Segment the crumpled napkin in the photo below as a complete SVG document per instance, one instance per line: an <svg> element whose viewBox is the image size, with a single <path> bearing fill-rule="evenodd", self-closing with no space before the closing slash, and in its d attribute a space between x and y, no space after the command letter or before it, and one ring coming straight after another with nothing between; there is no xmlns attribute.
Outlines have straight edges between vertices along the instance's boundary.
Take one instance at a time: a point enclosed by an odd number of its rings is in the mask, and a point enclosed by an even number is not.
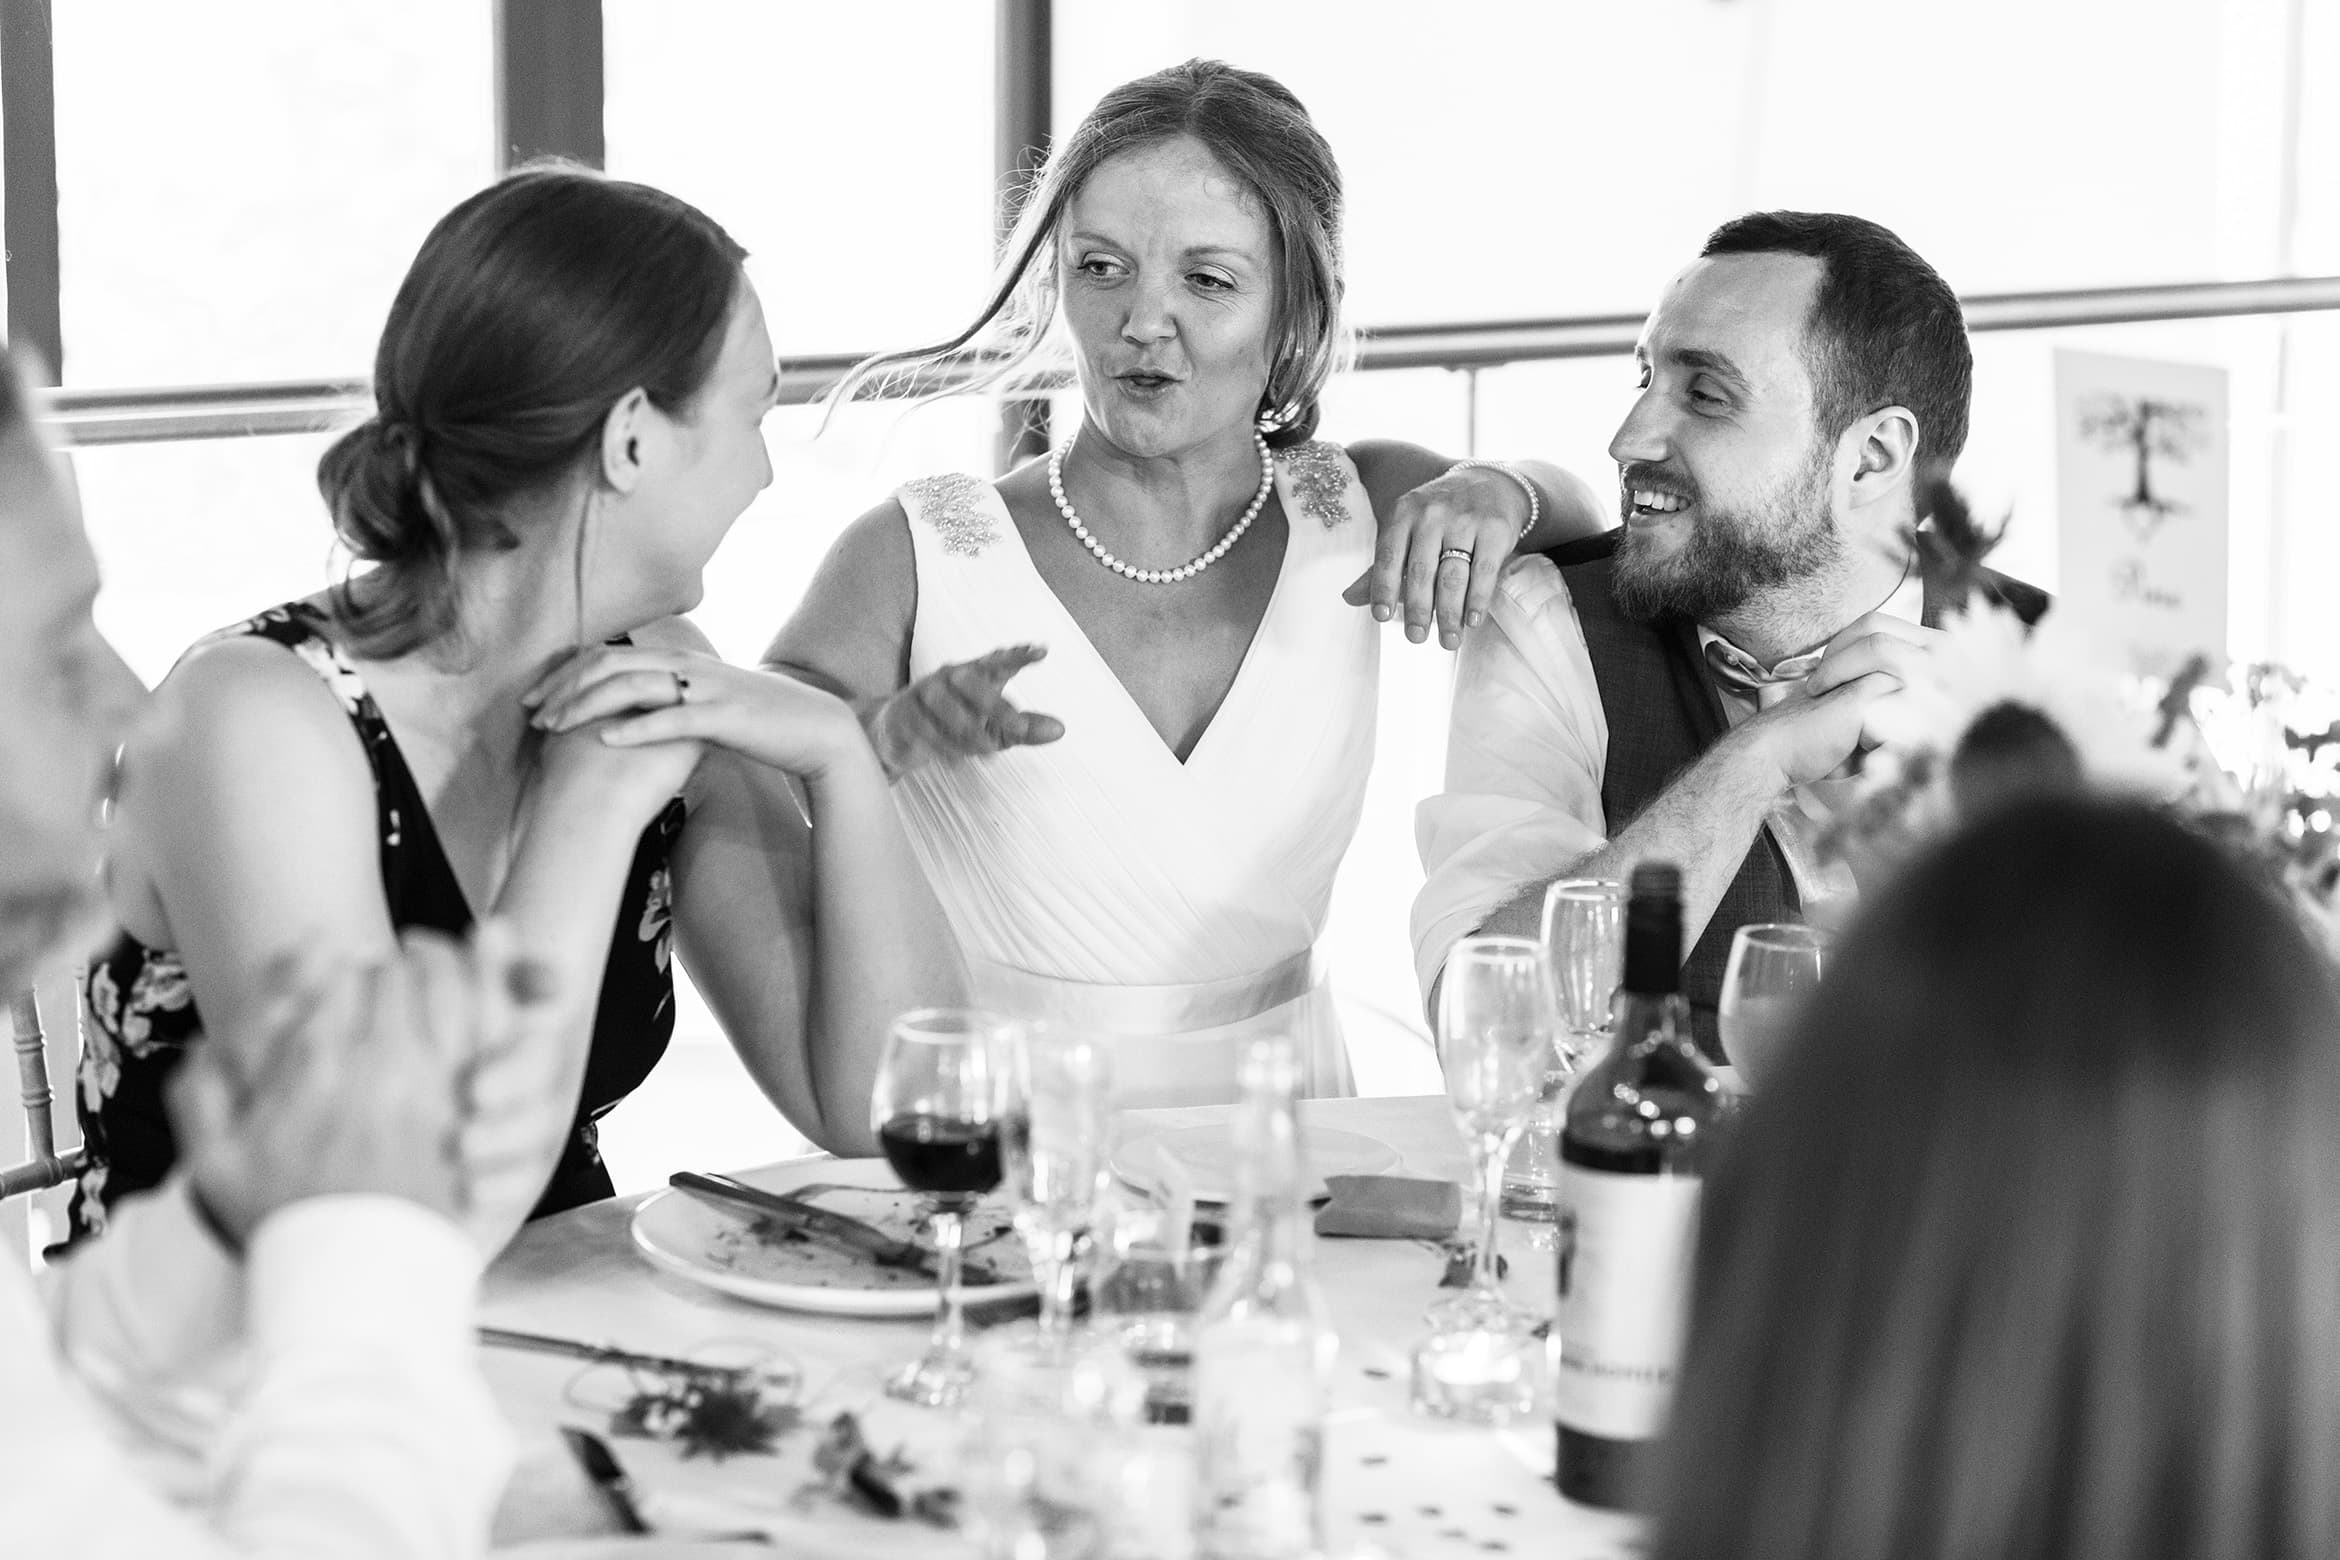
<svg viewBox="0 0 2340 1560"><path fill-rule="evenodd" d="M1462 1209L1461 1189L1452 1181L1381 1175L1335 1175L1325 1178L1330 1197L1315 1219L1316 1232L1323 1236L1407 1239L1444 1239L1457 1231Z"/></svg>

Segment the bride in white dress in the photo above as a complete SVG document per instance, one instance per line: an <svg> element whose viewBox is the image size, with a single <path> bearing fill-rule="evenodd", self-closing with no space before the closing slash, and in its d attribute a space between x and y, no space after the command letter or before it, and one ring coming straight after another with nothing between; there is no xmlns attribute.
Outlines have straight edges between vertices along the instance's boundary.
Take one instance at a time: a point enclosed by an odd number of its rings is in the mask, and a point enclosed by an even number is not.
<svg viewBox="0 0 2340 1560"><path fill-rule="evenodd" d="M1276 1029L1298 1040L1311 1093L1348 1093L1351 1077L1316 950L1338 864L1357 825L1374 740L1378 631L1402 603L1416 640L1436 621L1448 645L1484 608L1498 568L1524 538L1543 547L1606 523L1588 489L1556 467L1466 467L1409 444L1315 442L1319 393L1339 354L1341 193L1338 168L1298 101L1271 78L1200 60L1116 88L1060 147L1026 203L993 306L955 342L865 363L856 378L947 360L1004 336L1027 355L1060 314L1083 397L1084 422L1053 454L992 481L961 473L913 481L847 529L766 659L855 700L889 769L910 835L966 954L977 1001L1116 1039L1117 1095L1132 1105L1229 1100L1242 1039ZM1027 711L1002 695L1011 676Z"/></svg>

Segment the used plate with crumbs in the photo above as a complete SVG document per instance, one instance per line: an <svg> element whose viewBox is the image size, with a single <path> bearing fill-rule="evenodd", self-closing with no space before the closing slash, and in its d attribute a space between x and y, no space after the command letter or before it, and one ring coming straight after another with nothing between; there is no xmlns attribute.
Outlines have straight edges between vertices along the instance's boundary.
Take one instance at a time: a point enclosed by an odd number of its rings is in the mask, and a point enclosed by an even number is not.
<svg viewBox="0 0 2340 1560"><path fill-rule="evenodd" d="M633 1242L648 1260L665 1270L729 1295L781 1308L861 1316L913 1317L933 1311L935 1279L920 1268L883 1265L759 1218L750 1210L725 1211L678 1191L664 1189L637 1206L630 1225ZM800 1196L896 1236L933 1246L922 1195L903 1188L882 1159L842 1160L814 1157L739 1173L736 1179L766 1190ZM1033 1293L1029 1262L1003 1198L985 1198L965 1220L964 1251L1008 1279L1005 1283L966 1286L961 1293L969 1305L1017 1299Z"/></svg>

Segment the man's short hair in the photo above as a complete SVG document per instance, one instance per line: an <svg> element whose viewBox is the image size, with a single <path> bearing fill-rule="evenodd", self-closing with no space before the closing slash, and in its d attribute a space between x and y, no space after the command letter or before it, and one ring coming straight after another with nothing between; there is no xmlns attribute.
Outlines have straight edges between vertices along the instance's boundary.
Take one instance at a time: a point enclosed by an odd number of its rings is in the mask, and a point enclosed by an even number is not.
<svg viewBox="0 0 2340 1560"><path fill-rule="evenodd" d="M1922 479L1945 480L1967 438L1972 382L1972 353L1958 299L1936 271L1892 232L1874 221L1842 214L1775 211L1749 214L1725 223L1709 236L1701 257L1787 252L1817 258L1823 264L1823 277L1806 324L1803 353L1813 384L1820 437L1831 443L1858 419L1889 406L1902 405L1916 416L1920 432L1918 473Z"/></svg>

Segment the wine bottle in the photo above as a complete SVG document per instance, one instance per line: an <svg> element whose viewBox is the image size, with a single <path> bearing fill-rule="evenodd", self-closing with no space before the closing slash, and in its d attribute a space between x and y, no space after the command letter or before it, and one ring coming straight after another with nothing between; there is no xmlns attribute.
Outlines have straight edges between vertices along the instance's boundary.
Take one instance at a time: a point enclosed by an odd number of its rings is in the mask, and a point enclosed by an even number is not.
<svg viewBox="0 0 2340 1560"><path fill-rule="evenodd" d="M1324 1553L1326 1543L1322 1486L1325 1412L1336 1341L1312 1268L1313 1234L1306 1205L1307 1177L1296 1112L1300 1073L1292 1044L1280 1038L1252 1042L1244 1055L1229 1251L1198 1319L1194 1343L1195 1553L1204 1560L1299 1560Z"/></svg>
<svg viewBox="0 0 2340 1560"><path fill-rule="evenodd" d="M1627 912L1624 975L1612 1046L1576 1084L1561 1130L1557 1192L1560 1364L1556 1386L1557 1482L1565 1497L1614 1510L1638 1508L1651 1452L1663 1430L1685 1331L1702 1172L1727 1105L1725 1090L1698 1051L1679 979L1683 942L1679 871L1671 865L1644 862L1632 874Z"/></svg>

